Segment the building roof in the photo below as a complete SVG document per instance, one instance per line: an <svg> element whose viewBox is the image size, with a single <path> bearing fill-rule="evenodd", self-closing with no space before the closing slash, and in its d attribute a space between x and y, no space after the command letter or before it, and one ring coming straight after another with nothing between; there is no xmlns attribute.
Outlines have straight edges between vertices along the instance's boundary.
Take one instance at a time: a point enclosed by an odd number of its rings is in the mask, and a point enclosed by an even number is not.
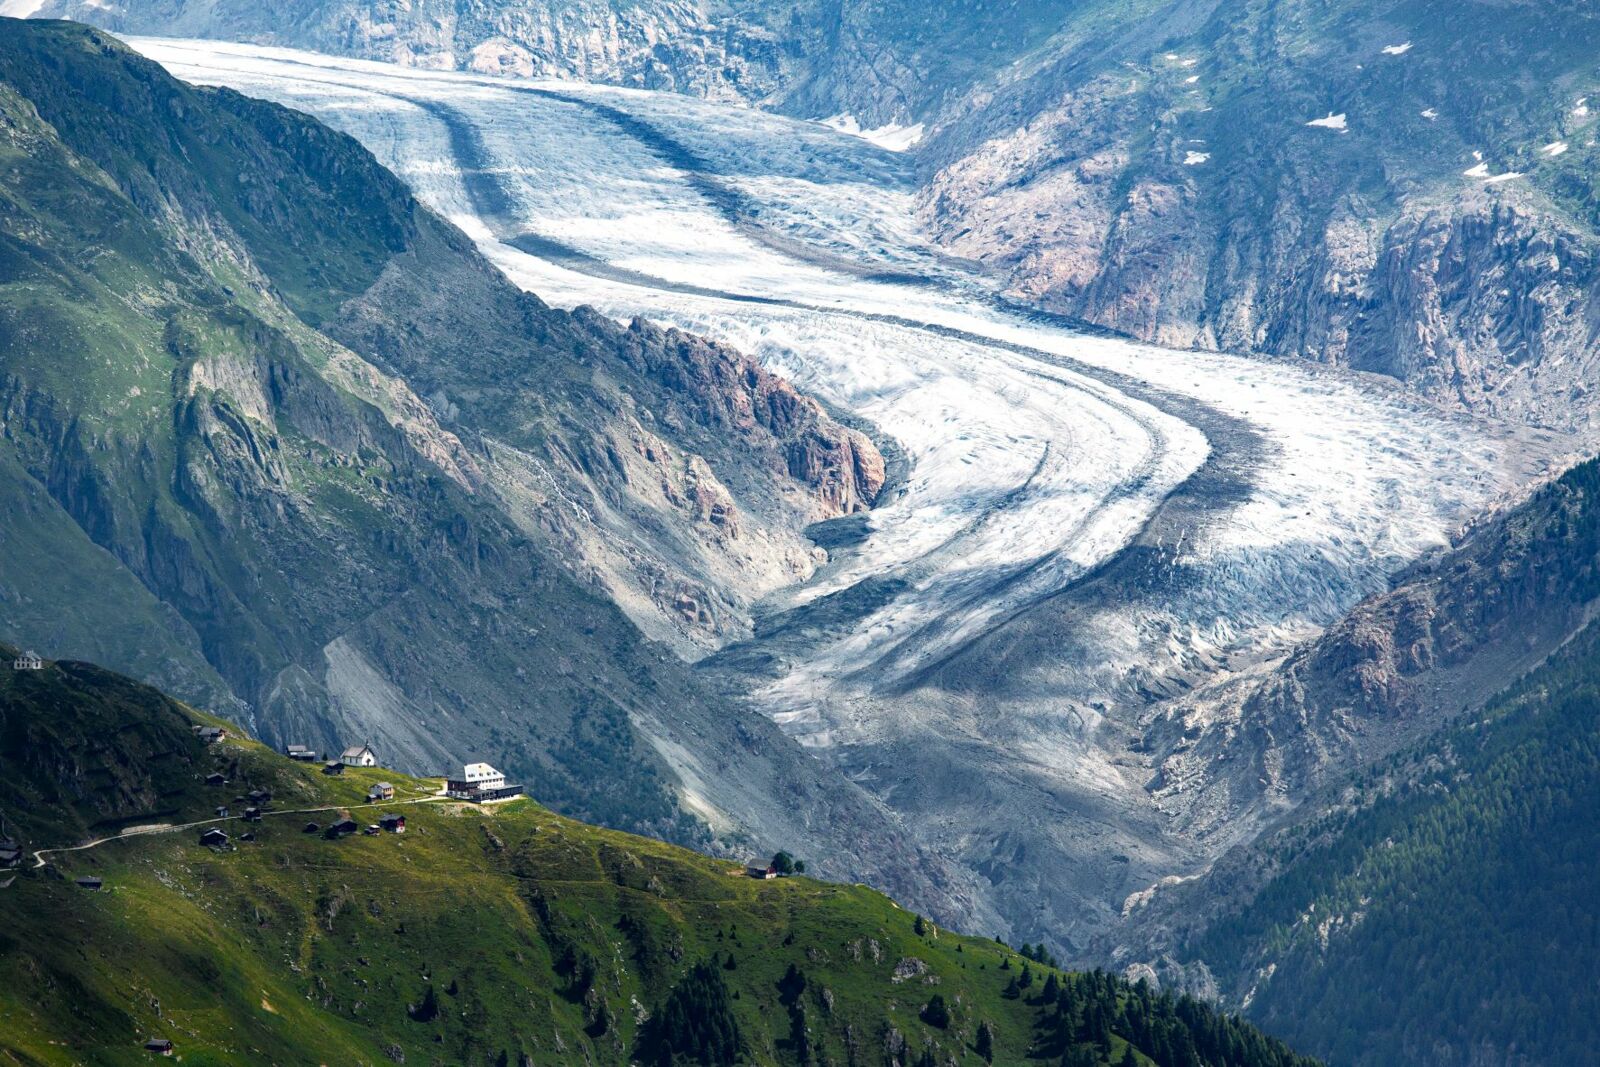
<svg viewBox="0 0 1600 1067"><path fill-rule="evenodd" d="M370 755L375 757L375 753L368 744L363 743L363 745L347 747L341 755L341 759L346 760L359 759L363 754Z"/></svg>
<svg viewBox="0 0 1600 1067"><path fill-rule="evenodd" d="M468 764L464 767L464 781L472 782L496 778L503 778L503 774L487 763L480 762Z"/></svg>

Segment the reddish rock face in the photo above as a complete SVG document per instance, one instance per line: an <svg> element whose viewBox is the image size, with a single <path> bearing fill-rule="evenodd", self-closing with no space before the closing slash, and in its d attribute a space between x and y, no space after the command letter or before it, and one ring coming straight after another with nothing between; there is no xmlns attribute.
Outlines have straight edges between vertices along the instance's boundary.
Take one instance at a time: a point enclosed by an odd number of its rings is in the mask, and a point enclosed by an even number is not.
<svg viewBox="0 0 1600 1067"><path fill-rule="evenodd" d="M876 500L885 480L885 459L867 436L833 421L819 403L799 393L794 386L733 349L674 330L664 330L639 320L630 326L625 356L645 377L661 387L679 421L690 421L723 437L723 444L770 453L776 468L805 487L820 505L821 519L869 509Z"/></svg>

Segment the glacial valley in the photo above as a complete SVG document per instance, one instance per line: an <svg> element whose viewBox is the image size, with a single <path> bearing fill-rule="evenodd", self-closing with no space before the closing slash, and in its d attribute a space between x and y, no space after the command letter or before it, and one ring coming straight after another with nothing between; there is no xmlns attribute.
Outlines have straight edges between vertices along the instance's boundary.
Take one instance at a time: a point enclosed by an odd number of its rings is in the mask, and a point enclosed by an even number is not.
<svg viewBox="0 0 1600 1067"><path fill-rule="evenodd" d="M1440 409L1375 376L1139 343L1013 304L992 277L941 252L918 227L915 177L903 154L837 128L685 96L554 81L511 82L238 44L144 38L131 43L185 81L226 86L306 111L358 139L518 285L560 308L590 307L620 322L643 318L726 343L755 357L870 435L889 459L889 481L875 508L813 526L813 563L770 569L758 597L727 587L717 602L739 617L713 629L630 584L638 575L609 565L616 531L572 504L574 567L608 575L607 590L645 633L669 643L715 685L751 704L867 794L922 847L951 861L968 925L1075 951L1119 921L1125 902L1161 879L1192 874L1294 799L1279 736L1267 746L1242 718L1248 697L1279 662L1408 565L1446 547L1463 524L1565 466L1573 446L1561 436ZM775 785L728 781L717 763L666 736L653 737L687 808L717 830L738 822L722 799L733 788L783 804ZM510 499L519 473L510 463L485 474ZM426 399L448 428L448 388Z"/></svg>

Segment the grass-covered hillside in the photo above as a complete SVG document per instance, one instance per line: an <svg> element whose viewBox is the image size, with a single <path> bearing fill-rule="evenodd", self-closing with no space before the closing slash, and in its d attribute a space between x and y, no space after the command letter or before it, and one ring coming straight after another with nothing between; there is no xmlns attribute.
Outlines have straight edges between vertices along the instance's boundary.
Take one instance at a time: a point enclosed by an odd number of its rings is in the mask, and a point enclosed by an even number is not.
<svg viewBox="0 0 1600 1067"><path fill-rule="evenodd" d="M208 747L189 727L218 722L111 673L75 663L13 673L8 653L0 685L5 745L0 750L0 799L29 852L113 838L86 850L45 852L46 865L0 876L0 1063L107 1064L146 1062L145 1040L168 1038L186 1064L568 1064L573 1063L928 1064L1221 1065L1288 1067L1310 1064L1251 1029L1191 1001L1156 996L1101 974L1072 976L997 943L944 932L870 889L800 879L752 880L735 864L556 816L530 799L485 808L436 798L439 783L372 767L327 777L319 765L296 764L235 733ZM386 811L405 815L405 832L330 838L326 828L346 814L365 827ZM235 798L251 788L273 793L261 822L242 822ZM398 787L393 802L365 804L367 788L382 778ZM215 826L231 835L227 848L201 846L199 834ZM86 875L104 880L98 892L77 886Z"/></svg>

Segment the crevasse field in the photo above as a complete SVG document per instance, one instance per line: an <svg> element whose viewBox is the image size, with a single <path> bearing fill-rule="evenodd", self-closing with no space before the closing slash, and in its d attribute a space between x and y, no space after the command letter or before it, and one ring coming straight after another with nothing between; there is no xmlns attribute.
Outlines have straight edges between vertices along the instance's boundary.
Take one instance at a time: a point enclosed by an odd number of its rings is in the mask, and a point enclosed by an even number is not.
<svg viewBox="0 0 1600 1067"><path fill-rule="evenodd" d="M986 281L945 260L919 236L908 159L846 131L683 97L579 84L500 81L233 44L143 39L132 43L187 81L225 85L307 111L361 140L426 202L467 231L512 279L556 306L592 305L622 320L642 315L732 343L897 443L910 466L902 487L870 517L870 535L803 586L780 592L766 610L798 618L869 580L876 593L814 625L788 628L771 670L747 684L762 708L823 758L838 760L928 841L978 868L1028 850L1038 865L1096 850L1134 856L1128 880L1184 865L1160 801L1144 788L1152 773L1125 743L1154 708L1281 654L1383 584L1391 572L1445 540L1464 518L1529 477L1553 445L1434 411L1382 385L1331 372L1215 354L1173 351L1085 333L1009 305ZM937 788L960 768L978 767L1007 788ZM1117 884L1078 888L1115 905Z"/></svg>

